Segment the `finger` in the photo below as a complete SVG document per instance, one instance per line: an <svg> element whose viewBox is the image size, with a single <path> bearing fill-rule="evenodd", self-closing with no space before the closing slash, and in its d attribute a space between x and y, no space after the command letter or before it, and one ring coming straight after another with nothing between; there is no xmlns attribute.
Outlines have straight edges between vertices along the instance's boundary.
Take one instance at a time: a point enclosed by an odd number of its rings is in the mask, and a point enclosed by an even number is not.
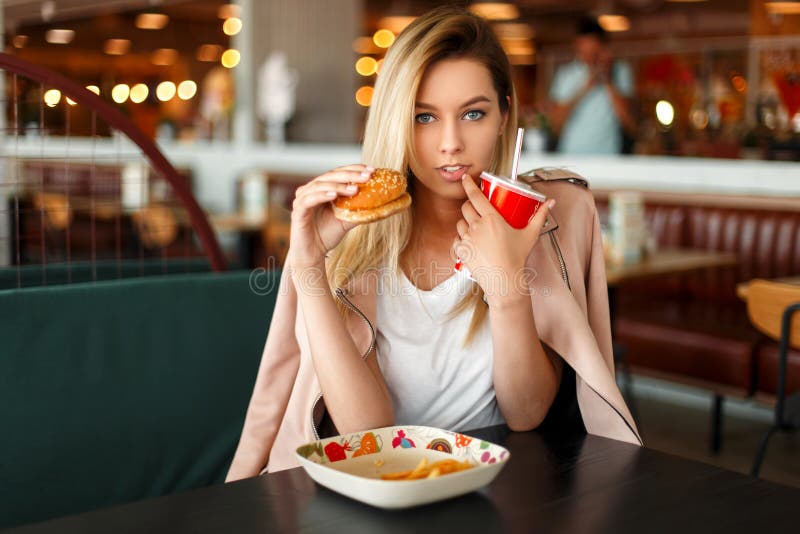
<svg viewBox="0 0 800 534"><path fill-rule="evenodd" d="M475 208L471 201L467 200L469 201L463 203L461 209L464 220L470 225L477 223L481 217L477 210Z"/></svg>
<svg viewBox="0 0 800 534"><path fill-rule="evenodd" d="M458 235L461 239L465 239L469 230L469 226L467 222L463 219L458 221L456 226Z"/></svg>
<svg viewBox="0 0 800 534"><path fill-rule="evenodd" d="M358 184L348 183L343 183L327 181L315 181L304 186L303 190L298 192L299 196L331 191L335 192L337 196L353 196L358 192L359 188Z"/></svg>
<svg viewBox="0 0 800 534"><path fill-rule="evenodd" d="M302 210L312 208L326 202L334 201L338 196L353 196L357 191L357 186L350 184L341 184L330 182L321 182L317 183L311 183L298 190L293 205L293 210Z"/></svg>
<svg viewBox="0 0 800 534"><path fill-rule="evenodd" d="M463 186L468 198L477 212L481 216L492 213L494 209L488 199L483 194L471 176L467 175L463 175L462 182Z"/></svg>
<svg viewBox="0 0 800 534"><path fill-rule="evenodd" d="M549 199L538 209L536 213L529 221L525 230L537 235L540 233L546 221L546 219L550 211L555 204L555 199Z"/></svg>
<svg viewBox="0 0 800 534"><path fill-rule="evenodd" d="M332 191L322 191L306 195L298 201L302 207L306 209L310 209L329 202L335 199L337 195Z"/></svg>
<svg viewBox="0 0 800 534"><path fill-rule="evenodd" d="M346 165L335 168L333 171L358 171L360 172L365 170L371 172L375 170L375 167L369 166L362 164L349 164L351 165Z"/></svg>
<svg viewBox="0 0 800 534"><path fill-rule="evenodd" d="M330 171L314 179L311 183L318 181L332 181L342 183L363 183L369 180L374 170L369 170L365 169L338 169Z"/></svg>

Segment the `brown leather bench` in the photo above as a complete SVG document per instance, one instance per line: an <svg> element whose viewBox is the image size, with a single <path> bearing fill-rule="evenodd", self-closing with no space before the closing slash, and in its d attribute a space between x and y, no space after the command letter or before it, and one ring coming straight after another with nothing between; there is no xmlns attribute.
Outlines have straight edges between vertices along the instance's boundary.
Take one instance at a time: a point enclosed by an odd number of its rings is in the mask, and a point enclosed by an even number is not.
<svg viewBox="0 0 800 534"><path fill-rule="evenodd" d="M719 420L722 398L728 396L769 398L776 393L777 345L761 337L749 323L745 304L736 295L736 284L755 278L776 278L800 275L800 199L777 199L656 193L644 193L646 218L659 246L735 252L738 261L735 267L712 268L692 273L631 282L619 288L615 313L615 341L626 347L626 360L633 372L708 389L716 395ZM800 352L790 353L788 375L788 391L800 390ZM595 194L602 220L607 212L607 193L597 190Z"/></svg>

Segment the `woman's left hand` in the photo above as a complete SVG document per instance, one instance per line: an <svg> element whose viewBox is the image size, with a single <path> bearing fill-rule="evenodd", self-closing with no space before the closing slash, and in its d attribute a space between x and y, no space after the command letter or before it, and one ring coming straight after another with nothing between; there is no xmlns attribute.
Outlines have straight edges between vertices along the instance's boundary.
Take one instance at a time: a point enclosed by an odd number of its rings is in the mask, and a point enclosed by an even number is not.
<svg viewBox="0 0 800 534"><path fill-rule="evenodd" d="M457 222L458 239L454 242L454 250L457 256L470 271L472 276L484 291L488 300L494 296L506 294L523 280L524 270L528 256L537 242L549 211L555 203L554 199L547 200L530 220L525 228L517 229L510 226L479 189L472 177L465 175L461 181L468 198L462 206L462 219Z"/></svg>

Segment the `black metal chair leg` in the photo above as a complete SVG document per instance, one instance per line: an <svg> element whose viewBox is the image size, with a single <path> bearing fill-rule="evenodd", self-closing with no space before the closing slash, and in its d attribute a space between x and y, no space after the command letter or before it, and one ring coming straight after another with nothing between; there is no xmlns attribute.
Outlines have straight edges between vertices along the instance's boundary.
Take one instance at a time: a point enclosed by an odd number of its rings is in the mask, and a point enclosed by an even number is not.
<svg viewBox="0 0 800 534"><path fill-rule="evenodd" d="M772 426L763 436L752 467L751 470L751 475L757 477L759 476L760 469L767 449L768 443L773 434L778 430L778 427Z"/></svg>
<svg viewBox="0 0 800 534"><path fill-rule="evenodd" d="M722 430L723 404L724 398L720 395L714 395L714 402L712 414L712 428L711 451L714 455L720 453L722 442Z"/></svg>

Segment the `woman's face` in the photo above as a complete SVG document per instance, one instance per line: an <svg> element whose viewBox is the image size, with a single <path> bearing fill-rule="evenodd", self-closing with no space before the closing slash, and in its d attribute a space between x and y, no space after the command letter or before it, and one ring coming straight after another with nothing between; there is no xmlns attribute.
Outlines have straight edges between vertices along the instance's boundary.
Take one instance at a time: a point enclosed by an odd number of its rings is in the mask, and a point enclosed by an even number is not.
<svg viewBox="0 0 800 534"><path fill-rule="evenodd" d="M465 173L477 178L481 172L489 168L495 146L505 125L507 114L501 113L497 95L488 69L479 62L469 59L450 59L437 62L427 69L422 79L416 98L414 114L414 144L417 162L410 167L419 184L436 195L447 198L463 200L466 196L460 180Z"/></svg>

